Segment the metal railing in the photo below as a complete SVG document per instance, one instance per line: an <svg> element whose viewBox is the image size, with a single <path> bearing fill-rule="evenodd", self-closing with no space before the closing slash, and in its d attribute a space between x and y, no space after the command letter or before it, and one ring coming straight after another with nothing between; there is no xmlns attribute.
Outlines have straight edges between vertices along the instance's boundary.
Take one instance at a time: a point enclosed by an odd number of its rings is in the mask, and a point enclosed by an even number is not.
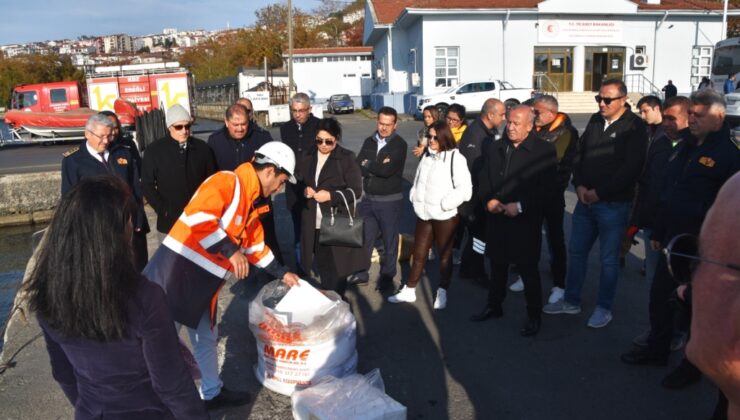
<svg viewBox="0 0 740 420"><path fill-rule="evenodd" d="M627 88L628 92L641 94L642 96L653 95L663 99L663 93L661 88L657 87L653 82L641 74L627 74L623 76L623 80Z"/></svg>
<svg viewBox="0 0 740 420"><path fill-rule="evenodd" d="M556 84L549 77L546 72L536 72L533 74L534 78L534 82L533 89L537 92L544 94L548 94L558 98L559 90Z"/></svg>

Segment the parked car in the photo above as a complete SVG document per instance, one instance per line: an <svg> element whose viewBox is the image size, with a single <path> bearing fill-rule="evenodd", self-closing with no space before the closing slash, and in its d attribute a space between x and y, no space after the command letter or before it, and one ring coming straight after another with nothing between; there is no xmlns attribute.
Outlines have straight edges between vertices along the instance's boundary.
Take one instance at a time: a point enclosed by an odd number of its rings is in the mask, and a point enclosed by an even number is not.
<svg viewBox="0 0 740 420"><path fill-rule="evenodd" d="M486 99L495 98L504 102L507 107L519 104L533 97L535 93L531 88L515 88L509 82L498 80L487 80L485 81L476 81L466 82L450 88L443 92L424 96L419 99L416 115L419 117L422 113L423 108L429 105L434 105L442 114L446 114L448 108L450 104L455 103L461 104L470 112L479 112Z"/></svg>
<svg viewBox="0 0 740 420"><path fill-rule="evenodd" d="M332 114L335 114L345 112L350 113L354 112L354 103L352 99L346 94L338 94L331 96L327 104L327 111Z"/></svg>

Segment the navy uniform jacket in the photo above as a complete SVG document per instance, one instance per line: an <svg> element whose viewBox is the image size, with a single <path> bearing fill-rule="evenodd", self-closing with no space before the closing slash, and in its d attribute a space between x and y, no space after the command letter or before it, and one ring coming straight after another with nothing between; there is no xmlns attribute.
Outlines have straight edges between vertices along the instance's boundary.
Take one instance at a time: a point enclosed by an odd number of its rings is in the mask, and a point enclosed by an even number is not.
<svg viewBox="0 0 740 420"><path fill-rule="evenodd" d="M710 134L699 147L692 136L681 142L669 157L664 183L661 191L655 229L651 239L665 244L676 235L683 233L698 234L707 212L712 205L721 186L740 169L740 151L730 138L729 127L726 123L719 131Z"/></svg>
<svg viewBox="0 0 740 420"><path fill-rule="evenodd" d="M78 147L65 153L62 162L62 195L67 192L83 178L99 175L113 174L124 180L131 190L138 204L138 208L134 227L145 233L149 233L149 227L143 205L143 198L138 167L135 159L128 146L120 144L113 144L109 150L108 163L107 167L89 152L84 142Z"/></svg>
<svg viewBox="0 0 740 420"><path fill-rule="evenodd" d="M247 135L242 139L238 141L232 138L229 134L228 130L225 126L211 134L208 139L208 146L210 146L215 156L217 166L217 170L222 170L233 171L241 164L251 161L255 151L265 144L273 140L271 134L252 121L250 121L248 126Z"/></svg>

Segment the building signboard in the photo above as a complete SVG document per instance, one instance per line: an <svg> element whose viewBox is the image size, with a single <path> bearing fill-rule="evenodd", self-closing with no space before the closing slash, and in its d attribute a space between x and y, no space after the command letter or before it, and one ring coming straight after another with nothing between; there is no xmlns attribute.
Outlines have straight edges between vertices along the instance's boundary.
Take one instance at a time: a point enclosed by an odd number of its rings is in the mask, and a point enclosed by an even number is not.
<svg viewBox="0 0 740 420"><path fill-rule="evenodd" d="M587 20L553 19L539 19L537 23L538 29L538 42L543 43L554 43L570 45L577 44L618 44L623 42L623 21L615 20Z"/></svg>

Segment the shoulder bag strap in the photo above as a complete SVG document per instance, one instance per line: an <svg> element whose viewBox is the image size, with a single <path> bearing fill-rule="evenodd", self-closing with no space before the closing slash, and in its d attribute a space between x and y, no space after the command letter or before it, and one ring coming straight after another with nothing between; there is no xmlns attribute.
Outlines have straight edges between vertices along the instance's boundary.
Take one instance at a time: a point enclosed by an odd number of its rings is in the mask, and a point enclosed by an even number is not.
<svg viewBox="0 0 740 420"><path fill-rule="evenodd" d="M348 203L344 194L342 191L337 190L336 192L341 196L343 200L348 213L349 219L349 226L353 226L354 221L352 220L354 219L353 215L350 211ZM351 188L350 191L352 191ZM354 196L354 191L353 194Z"/></svg>

